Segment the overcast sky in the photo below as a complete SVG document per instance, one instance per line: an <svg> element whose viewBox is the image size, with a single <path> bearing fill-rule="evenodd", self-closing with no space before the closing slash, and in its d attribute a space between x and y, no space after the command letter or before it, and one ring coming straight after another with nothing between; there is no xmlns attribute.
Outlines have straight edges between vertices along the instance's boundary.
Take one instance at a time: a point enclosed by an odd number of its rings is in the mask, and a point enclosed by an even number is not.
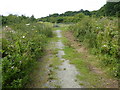
<svg viewBox="0 0 120 90"><path fill-rule="evenodd" d="M66 11L77 11L81 9L93 11L91 10L97 10L101 7L106 3L106 0L1 0L0 3L1 3L0 8L0 14L5 15L12 14L16 14L20 15L23 14L27 16L29 16L33 15L37 18L48 16L50 14L57 13L61 14L59 13L64 13Z"/></svg>

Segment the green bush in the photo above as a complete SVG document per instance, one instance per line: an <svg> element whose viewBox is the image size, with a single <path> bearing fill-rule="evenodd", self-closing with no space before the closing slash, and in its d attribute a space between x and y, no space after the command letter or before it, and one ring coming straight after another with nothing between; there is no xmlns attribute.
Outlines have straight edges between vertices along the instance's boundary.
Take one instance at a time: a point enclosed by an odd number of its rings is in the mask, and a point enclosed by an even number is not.
<svg viewBox="0 0 120 90"><path fill-rule="evenodd" d="M86 17L81 20L81 21L76 24L70 26L69 28L79 40L80 41L87 44L88 47L93 49L93 50L98 53L95 54L101 55L100 60L101 58L101 62L103 62L104 66L110 66L110 70L112 70L109 72L114 72L114 76L120 78L118 71L119 69L118 70L119 62L119 49L118 51L119 47L118 42L119 36L118 32L119 32L118 30L117 19L115 19L115 18L111 20L111 19L105 17L101 18L94 18L90 17Z"/></svg>
<svg viewBox="0 0 120 90"><path fill-rule="evenodd" d="M2 69L3 83L2 81L3 88L20 88L25 87L26 84L29 80L29 74L31 73L32 69L37 61L38 57L42 57L42 56L44 53L44 48L47 42L48 38L48 37L52 37L52 29L50 25L43 23L38 23L32 22L34 23L28 23L22 22L20 23L13 23L7 27L3 29L2 47L3 56L2 61Z"/></svg>

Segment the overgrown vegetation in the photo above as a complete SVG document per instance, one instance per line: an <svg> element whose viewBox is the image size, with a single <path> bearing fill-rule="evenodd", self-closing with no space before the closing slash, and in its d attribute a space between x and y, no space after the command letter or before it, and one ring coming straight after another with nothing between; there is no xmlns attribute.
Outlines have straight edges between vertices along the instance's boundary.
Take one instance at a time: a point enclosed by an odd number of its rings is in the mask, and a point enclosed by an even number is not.
<svg viewBox="0 0 120 90"><path fill-rule="evenodd" d="M117 2L113 3L108 3L96 11L81 10L79 11L68 11L62 14L58 14L56 13L39 19L35 19L33 15L31 17L27 17L23 15L21 16L14 15L10 14L9 16L2 16L3 33L2 42L2 51L1 49L2 55L2 66L0 62L0 70L1 68L2 67L2 72L3 80L2 82L3 88L20 88L25 87L25 86L29 80L29 74L31 73L32 69L37 61L38 58L43 56L44 52L44 48L47 42L49 37L52 37L52 28L50 23L46 23L46 22L57 23L65 23L70 24L69 30L74 33L74 34L78 40L80 42L86 45L92 52L93 53L99 57L101 64L101 66L107 67L108 72L109 72L114 76L118 78L120 78L120 66L119 62L120 56L119 48L120 50L119 43L120 39L119 32L120 26L118 26L118 19L114 16L120 17L119 11L120 9L120 2ZM78 59L73 62L73 63L77 64L77 62L81 63L81 64L85 62L78 61ZM73 58L74 59L72 56L73 52L69 53L71 54L69 58ZM63 27L60 27L60 29L64 29L67 30ZM53 61L54 64L58 63L55 61ZM72 48L65 47L69 49L68 50ZM39 21L44 21L42 22L37 22ZM56 26L54 27L58 27L60 26ZM76 55L76 57L78 56L80 55Z"/></svg>
<svg viewBox="0 0 120 90"><path fill-rule="evenodd" d="M84 18L84 15L91 16L91 12L90 11L81 9L80 11L68 11L62 14L55 13L55 14L50 15L46 17L40 18L39 20L41 21L55 23L75 23L79 21L83 16Z"/></svg>
<svg viewBox="0 0 120 90"><path fill-rule="evenodd" d="M96 13L97 16L117 16L118 13L120 13L119 9L120 11L120 2L107 2L104 6L99 9Z"/></svg>
<svg viewBox="0 0 120 90"><path fill-rule="evenodd" d="M43 17L38 20L46 22L59 23L76 23L80 21L83 16L84 18L84 15L92 17L96 17L109 16L110 18L110 16L114 17L112 16L117 16L120 11L119 12L120 8L120 2L107 2L105 5L98 10L92 11L84 10L82 9L78 11L68 11L64 13L60 14L56 13L50 15L46 17Z"/></svg>
<svg viewBox="0 0 120 90"><path fill-rule="evenodd" d="M92 53L96 54L100 59L102 65L106 67L108 67L108 72L109 72L114 76L118 78L120 78L119 69L120 66L119 61L120 56L119 49L119 28L119 22L120 14L119 10L120 8L119 4L120 2L107 2L105 5L98 10L96 11L90 11L92 12L82 10L75 12L69 11L62 14L54 14L44 18L42 18L39 20L46 21L54 23L67 23L72 24L69 28L69 30L71 30L79 41L85 44L91 49Z"/></svg>
<svg viewBox="0 0 120 90"><path fill-rule="evenodd" d="M22 16L17 16L11 15L2 19L5 20L7 20L6 24L5 21L3 23L3 25L7 25L9 26L3 27L2 47L2 72L3 80L2 84L3 88L20 88L25 87L26 84L29 80L29 74L31 73L32 69L37 61L38 58L42 57L42 56L44 53L44 48L46 44L48 39L46 38L52 37L52 29L50 24L46 23L37 22L37 23L32 19L31 21L31 18L24 19L20 19L24 17ZM20 23L17 23L18 22Z"/></svg>
<svg viewBox="0 0 120 90"><path fill-rule="evenodd" d="M101 79L100 81L100 76L96 75L98 74L93 73L90 71L88 66L86 62L86 60L87 59L83 58L83 55L79 53L74 49L72 48L74 47L67 47L69 46L65 47L65 50L64 48L66 55L64 57L69 60L70 60L70 63L75 65L80 72L80 75L77 75L77 78L82 82L79 82L80 85L85 87L88 88L94 88L92 87L98 88L103 87L103 83ZM89 58L89 60L92 59L94 58Z"/></svg>
<svg viewBox="0 0 120 90"><path fill-rule="evenodd" d="M112 20L108 19L110 18L105 17L101 18L97 18L85 17L86 18L82 18L82 20L78 23L74 25L72 25L69 27L69 31L70 29L79 40L81 42L87 45L89 49L90 48L91 48L93 53L99 57L101 61L102 65L106 66L104 67L109 67L108 71L112 73L111 74L115 76L116 77L120 78L119 69L120 66L119 61L120 56L119 55L119 47L118 43L119 35L118 22L116 18L112 18Z"/></svg>

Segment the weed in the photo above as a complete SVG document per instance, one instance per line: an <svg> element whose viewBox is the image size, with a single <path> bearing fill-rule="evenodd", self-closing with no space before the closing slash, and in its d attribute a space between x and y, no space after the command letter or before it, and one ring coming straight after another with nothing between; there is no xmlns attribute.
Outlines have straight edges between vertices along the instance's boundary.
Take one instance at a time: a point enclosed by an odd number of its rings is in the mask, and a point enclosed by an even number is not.
<svg viewBox="0 0 120 90"><path fill-rule="evenodd" d="M64 50L66 54L65 56L64 54L64 58L68 60L70 60L70 64L74 64L80 73L80 75L77 75L77 78L81 81L85 81L85 83L81 84L84 85L86 87L90 87L96 85L96 87L99 82L99 86L97 87L101 87L102 83L96 78L98 77L97 74L92 73L89 68L86 62L85 58L83 58L83 55L81 53L75 52L75 50L71 47L66 46ZM86 82L89 82L89 84L87 83Z"/></svg>
<svg viewBox="0 0 120 90"><path fill-rule="evenodd" d="M93 18L88 17L84 18L79 22L75 24L70 26L69 29L70 30L73 32L77 39L90 49L91 53L95 54L99 56L102 56L100 57L99 57L102 64L100 65L105 66L106 66L110 68L108 72L111 72L112 75L118 78L120 77L118 68L119 66L118 61L119 63L119 46L118 42L119 38L118 32L120 31L118 31L117 20L115 19L111 20L108 18L104 17L101 19L97 18Z"/></svg>
<svg viewBox="0 0 120 90"><path fill-rule="evenodd" d="M48 41L48 38L52 37L52 30L51 26L48 25L44 23L41 24L37 23L33 23L27 24L23 22L19 23L12 23L6 28L4 28L3 32L4 36L2 39L2 50L3 54L2 63L3 69L2 67L3 81L3 87L6 88L10 87L14 88L18 88L23 87L25 86L29 79L29 75L32 71L33 68L36 63L37 59L43 56L44 54L44 49Z"/></svg>

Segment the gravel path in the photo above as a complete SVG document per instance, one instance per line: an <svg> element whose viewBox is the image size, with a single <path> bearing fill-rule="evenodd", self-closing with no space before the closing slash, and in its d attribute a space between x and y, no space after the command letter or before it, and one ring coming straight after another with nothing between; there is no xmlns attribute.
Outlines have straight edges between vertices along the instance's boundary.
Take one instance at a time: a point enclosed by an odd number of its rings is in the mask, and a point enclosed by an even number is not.
<svg viewBox="0 0 120 90"><path fill-rule="evenodd" d="M59 50L58 51L58 55L57 53L59 60L62 60L63 61L62 65L59 66L59 71L57 71L57 75L60 81L60 84L61 88L81 88L81 87L78 83L76 77L77 74L79 74L76 69L75 66L69 63L69 60L65 60L65 59L61 57L66 54L64 53L63 48L64 50L64 45L60 39L56 44L56 46ZM61 32L61 30L57 30L55 31L57 35L57 37L61 38L62 37Z"/></svg>

